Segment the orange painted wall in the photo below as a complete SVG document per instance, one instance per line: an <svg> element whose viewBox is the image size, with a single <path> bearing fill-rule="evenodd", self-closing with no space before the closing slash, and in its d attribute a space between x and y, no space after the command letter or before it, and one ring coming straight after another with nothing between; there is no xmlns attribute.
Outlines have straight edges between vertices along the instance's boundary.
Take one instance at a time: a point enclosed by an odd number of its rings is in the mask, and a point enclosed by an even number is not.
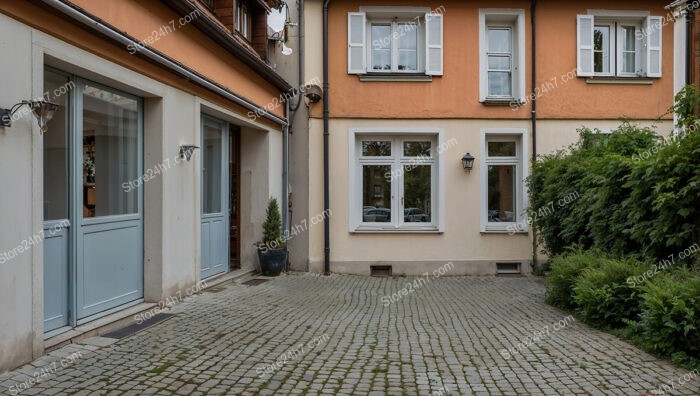
<svg viewBox="0 0 700 396"><path fill-rule="evenodd" d="M439 2L363 0L355 1L332 2L329 12L329 62L330 116L340 118L461 118L530 119L530 105L513 112L510 106L487 106L479 103L479 82L478 11L480 7L525 9L526 33L526 91L531 93L531 56L530 1L505 1L484 3L446 0ZM664 2L656 1L625 2L591 1L585 3L539 0L537 11L537 78L539 87L546 80L557 78L559 83L555 90L538 98L538 119L615 119L624 116L634 119L654 119L665 112L672 103L673 89L673 25L669 24L663 28L662 77L650 85L587 84L585 78L578 78L562 84L561 76L576 68L576 14L586 14L588 9L647 10L653 15L665 16ZM432 82L361 82L356 75L347 75L347 12L358 12L360 6L429 6L432 10L444 5L444 76L434 77ZM314 108L313 116L321 117L320 108Z"/></svg>
<svg viewBox="0 0 700 396"><path fill-rule="evenodd" d="M280 91L235 57L219 47L202 33L191 25L179 26L178 20L180 16L159 1L143 0L103 0L99 1L83 0L73 0L75 4L139 40L145 39L162 26L172 26L168 23L174 19L177 29L173 32L161 37L151 46L233 91L237 94L260 106L265 106L275 97L279 98ZM13 1L0 3L0 12L47 33L111 61L160 81L234 109L245 115L247 110L205 90L190 83L135 55L130 54L126 47L115 45L89 33L55 14L47 8L38 7L28 2ZM280 106L272 111L276 115L283 116L284 106Z"/></svg>

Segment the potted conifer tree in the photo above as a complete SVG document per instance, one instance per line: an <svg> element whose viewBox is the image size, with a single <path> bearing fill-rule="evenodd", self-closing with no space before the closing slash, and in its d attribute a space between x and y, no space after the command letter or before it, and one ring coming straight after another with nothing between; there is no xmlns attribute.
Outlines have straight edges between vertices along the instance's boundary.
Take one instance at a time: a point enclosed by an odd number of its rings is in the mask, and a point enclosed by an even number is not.
<svg viewBox="0 0 700 396"><path fill-rule="evenodd" d="M263 224L263 240L256 243L262 276L278 276L284 268L287 261L288 253L286 247L286 241L282 233L282 225L280 211L278 203L275 198L270 198L267 207L265 220Z"/></svg>

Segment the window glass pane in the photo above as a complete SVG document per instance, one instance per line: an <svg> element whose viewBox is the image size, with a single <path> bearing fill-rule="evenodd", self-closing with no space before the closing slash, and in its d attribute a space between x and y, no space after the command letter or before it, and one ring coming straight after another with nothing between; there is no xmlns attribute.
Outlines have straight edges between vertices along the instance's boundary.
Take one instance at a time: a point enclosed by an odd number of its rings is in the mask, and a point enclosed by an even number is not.
<svg viewBox="0 0 700 396"><path fill-rule="evenodd" d="M511 61L510 56L494 56L492 55L488 57L488 66L489 70L504 70L508 71L511 69L510 62Z"/></svg>
<svg viewBox="0 0 700 396"><path fill-rule="evenodd" d="M515 165L488 165L488 222L512 222L515 218Z"/></svg>
<svg viewBox="0 0 700 396"><path fill-rule="evenodd" d="M510 72L488 72L488 78L489 96L511 96L511 77Z"/></svg>
<svg viewBox="0 0 700 396"><path fill-rule="evenodd" d="M635 35L635 27L631 26L624 26L623 31L624 51L635 51L635 44L636 40Z"/></svg>
<svg viewBox="0 0 700 396"><path fill-rule="evenodd" d="M429 141L404 141L403 146L403 155L407 157L424 156L430 156L431 142Z"/></svg>
<svg viewBox="0 0 700 396"><path fill-rule="evenodd" d="M53 117L48 123L48 132L43 137L44 175L43 179L44 203L44 220L54 220L68 218L68 119L69 92L65 90L75 84L61 74L46 70L44 76L44 91L52 93L57 92L66 92L58 96L53 96L48 99L59 106Z"/></svg>
<svg viewBox="0 0 700 396"><path fill-rule="evenodd" d="M431 204L432 200L431 193L431 165L410 165L404 167L403 177L404 181L404 222L431 222Z"/></svg>
<svg viewBox="0 0 700 396"><path fill-rule="evenodd" d="M372 50L372 60L371 70L391 70L391 50Z"/></svg>
<svg viewBox="0 0 700 396"><path fill-rule="evenodd" d="M635 53L633 52L625 52L623 55L623 72L628 73L635 73Z"/></svg>
<svg viewBox="0 0 700 396"><path fill-rule="evenodd" d="M83 93L83 153L83 217L90 217L138 213L138 197L137 190L129 190L122 187L139 178L138 169L139 161L137 148L138 138L138 102L134 99L103 89L86 84Z"/></svg>
<svg viewBox="0 0 700 396"><path fill-rule="evenodd" d="M594 72L607 73L610 71L609 51L610 35L610 28L607 26L595 26L594 31Z"/></svg>
<svg viewBox="0 0 700 396"><path fill-rule="evenodd" d="M391 165L363 165L362 193L363 199L363 222L391 222Z"/></svg>
<svg viewBox="0 0 700 396"><path fill-rule="evenodd" d="M391 156L391 141L362 141L362 156L368 156L372 157L381 156Z"/></svg>
<svg viewBox="0 0 700 396"><path fill-rule="evenodd" d="M202 189L203 213L217 213L221 212L221 204L222 196L221 192L222 176L222 135L220 126L205 124L203 128L203 157L202 176L203 184Z"/></svg>
<svg viewBox="0 0 700 396"><path fill-rule="evenodd" d="M389 49L391 48L391 25L386 25L372 24L371 29L372 47L374 50Z"/></svg>
<svg viewBox="0 0 700 396"><path fill-rule="evenodd" d="M417 51L413 50L399 50L399 59L398 70L408 70L413 71L417 70Z"/></svg>
<svg viewBox="0 0 700 396"><path fill-rule="evenodd" d="M488 156L495 157L516 157L516 143L513 141L507 141L505 142L488 142Z"/></svg>
<svg viewBox="0 0 700 396"><path fill-rule="evenodd" d="M371 29L372 46L371 53L371 70L391 70L391 50L392 44L391 25L384 25L372 24Z"/></svg>
<svg viewBox="0 0 700 396"><path fill-rule="evenodd" d="M623 38L623 72L628 73L634 73L636 70L636 61L635 63L636 48L635 27L631 26L622 26Z"/></svg>
<svg viewBox="0 0 700 396"><path fill-rule="evenodd" d="M509 53L511 50L510 28L488 28L488 37L487 35L488 43L488 52L496 52Z"/></svg>
<svg viewBox="0 0 700 396"><path fill-rule="evenodd" d="M416 25L399 23L397 26L397 33L399 37L398 44L398 49L410 49L417 50L417 29Z"/></svg>

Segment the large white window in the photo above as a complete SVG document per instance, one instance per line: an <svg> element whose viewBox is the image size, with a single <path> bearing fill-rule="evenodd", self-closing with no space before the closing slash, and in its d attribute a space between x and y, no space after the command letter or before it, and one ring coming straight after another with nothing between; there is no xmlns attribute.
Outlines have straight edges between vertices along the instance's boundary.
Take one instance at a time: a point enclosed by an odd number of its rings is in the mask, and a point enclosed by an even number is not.
<svg viewBox="0 0 700 396"><path fill-rule="evenodd" d="M527 131L522 129L482 129L481 134L482 145L481 156L481 228L482 232L499 232L506 231L509 225L519 222L524 218L527 201L524 189L524 181L527 175Z"/></svg>
<svg viewBox="0 0 700 396"><path fill-rule="evenodd" d="M433 10L423 7L361 7L360 12L348 13L348 74L413 74L442 75L442 9Z"/></svg>
<svg viewBox="0 0 700 396"><path fill-rule="evenodd" d="M514 100L524 101L525 91L525 65L524 9L479 9L480 73L480 102L510 103Z"/></svg>
<svg viewBox="0 0 700 396"><path fill-rule="evenodd" d="M440 152L440 132L433 130L414 130L411 134L405 131L353 129L351 133L350 149L350 231L439 231L440 227Z"/></svg>
<svg viewBox="0 0 700 396"><path fill-rule="evenodd" d="M592 10L590 15L578 15L577 32L578 75L589 77L593 76L622 77L661 77L661 32L662 28L661 17L648 16L646 12L620 11L608 11Z"/></svg>

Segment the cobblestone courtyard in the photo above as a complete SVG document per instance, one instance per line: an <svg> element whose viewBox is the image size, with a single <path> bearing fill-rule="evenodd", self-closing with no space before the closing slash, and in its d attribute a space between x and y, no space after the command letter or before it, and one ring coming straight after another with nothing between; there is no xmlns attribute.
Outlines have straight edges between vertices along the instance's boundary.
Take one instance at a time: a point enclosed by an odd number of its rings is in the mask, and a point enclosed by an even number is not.
<svg viewBox="0 0 700 396"><path fill-rule="evenodd" d="M168 311L176 316L104 347L76 344L55 351L30 365L0 377L0 391L15 395L19 384L63 356L79 352L81 357L48 375L20 395L50 394L246 394L415 395L476 394L508 395L543 394L586 394L645 395L665 384L674 388L669 394L700 394L700 376L688 381L688 371L652 357L627 343L575 321L556 326L569 315L544 303L544 289L541 278L443 277L417 285L409 293L388 298L415 278L375 278L335 275L324 277L311 274L288 274L253 287L229 282L187 300ZM549 332L529 346L515 347L536 331ZM510 347L512 356L503 351Z"/></svg>

